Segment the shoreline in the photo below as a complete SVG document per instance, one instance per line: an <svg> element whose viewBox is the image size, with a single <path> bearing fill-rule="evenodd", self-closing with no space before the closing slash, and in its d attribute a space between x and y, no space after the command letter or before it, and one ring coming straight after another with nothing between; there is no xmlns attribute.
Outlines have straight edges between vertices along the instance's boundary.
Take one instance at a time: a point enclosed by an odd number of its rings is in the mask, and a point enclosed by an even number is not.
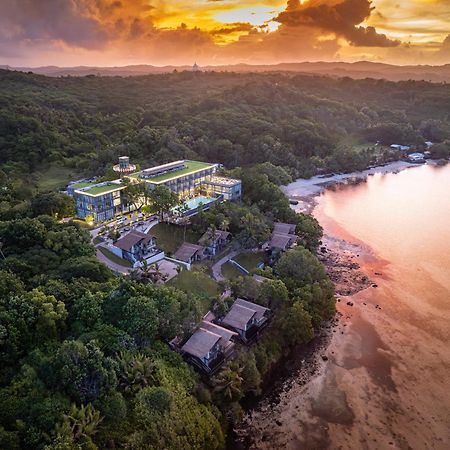
<svg viewBox="0 0 450 450"><path fill-rule="evenodd" d="M247 411L242 422L236 427L238 435L247 445L230 449L260 450L311 448L364 448L368 450L421 448L448 449L450 419L446 405L450 399L445 381L450 360L443 328L435 330L438 324L444 326L447 310L443 309L436 315L434 308L437 298L430 304L422 303L424 294L410 289L401 281L405 274L404 268L394 258L391 262L383 259L367 244L358 240L332 218L325 215L323 209L319 208L315 211L321 225L325 224L325 233L319 254L336 286L337 304L336 327L327 331L330 337L329 343L322 349L314 349L315 354L311 361L305 361L304 374L308 374L307 367L316 361L318 369L305 379L294 372L280 382L279 397L266 394L251 410ZM326 186L314 186L315 193L303 197L312 213L318 203L315 197L326 188L340 182L336 180ZM383 167L385 173L395 173L391 167ZM368 279L357 279L356 273L362 273ZM358 184L368 177L360 173ZM430 394L419 397L420 393Z"/></svg>

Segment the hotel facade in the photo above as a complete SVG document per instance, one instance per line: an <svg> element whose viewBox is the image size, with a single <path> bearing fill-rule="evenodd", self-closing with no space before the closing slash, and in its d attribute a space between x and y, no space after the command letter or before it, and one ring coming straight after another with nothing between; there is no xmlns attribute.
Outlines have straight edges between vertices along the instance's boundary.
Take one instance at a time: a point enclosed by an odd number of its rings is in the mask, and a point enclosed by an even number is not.
<svg viewBox="0 0 450 450"><path fill-rule="evenodd" d="M220 164L186 160L180 160L125 175L134 183L145 183L148 189L153 189L159 186L164 186L177 194L181 199L185 199L188 205L198 199L202 205L223 201L231 201L241 199L241 181L222 177L215 176ZM116 215L130 211L130 206L126 202L123 192L126 186L119 178L118 180L100 183L86 182L80 182L69 185L67 190L68 194L74 197L76 205L77 216L82 219L91 218L95 222L101 222L113 219ZM125 157L121 157L121 164L119 169L122 175L127 170L123 163Z"/></svg>

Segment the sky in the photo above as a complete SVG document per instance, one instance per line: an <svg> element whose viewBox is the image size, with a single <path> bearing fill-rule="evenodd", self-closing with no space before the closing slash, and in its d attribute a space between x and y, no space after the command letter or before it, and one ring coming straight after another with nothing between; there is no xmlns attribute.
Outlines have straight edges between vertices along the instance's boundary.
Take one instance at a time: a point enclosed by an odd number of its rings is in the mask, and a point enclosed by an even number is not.
<svg viewBox="0 0 450 450"><path fill-rule="evenodd" d="M163 0L0 0L0 64L32 67L48 65L69 66L120 66L136 64L169 65L192 65L195 61L201 66L243 63L254 64L271 64L283 62L322 61L351 61L366 60L398 64L450 64L450 0Z"/></svg>

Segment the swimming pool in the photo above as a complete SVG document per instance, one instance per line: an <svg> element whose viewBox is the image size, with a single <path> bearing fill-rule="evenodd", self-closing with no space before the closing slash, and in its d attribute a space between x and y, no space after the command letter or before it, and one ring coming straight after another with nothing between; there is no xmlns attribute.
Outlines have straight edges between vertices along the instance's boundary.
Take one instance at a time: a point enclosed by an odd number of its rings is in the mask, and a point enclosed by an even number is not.
<svg viewBox="0 0 450 450"><path fill-rule="evenodd" d="M214 198L202 196L199 196L194 198L186 200L185 203L189 209L188 211L190 211L196 209L201 205L204 207L206 206L210 206L210 204L215 202L218 198Z"/></svg>

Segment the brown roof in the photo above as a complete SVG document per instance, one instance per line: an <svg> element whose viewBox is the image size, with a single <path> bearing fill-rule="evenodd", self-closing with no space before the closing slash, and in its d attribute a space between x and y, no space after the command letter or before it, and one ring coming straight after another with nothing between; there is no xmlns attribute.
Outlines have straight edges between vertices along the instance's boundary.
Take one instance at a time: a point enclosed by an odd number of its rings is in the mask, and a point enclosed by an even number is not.
<svg viewBox="0 0 450 450"><path fill-rule="evenodd" d="M174 258L180 260L180 261L189 262L190 259L199 251L203 251L204 247L198 245L185 242L181 246L174 254Z"/></svg>
<svg viewBox="0 0 450 450"><path fill-rule="evenodd" d="M125 251L130 251L133 246L140 243L144 245L148 243L152 240L153 236L136 230L133 230L115 242L114 246Z"/></svg>
<svg viewBox="0 0 450 450"><path fill-rule="evenodd" d="M245 300L240 298L236 299L235 304L246 307L255 311L256 311L256 317L258 320L262 318L269 309L262 306Z"/></svg>
<svg viewBox="0 0 450 450"><path fill-rule="evenodd" d="M198 242L204 245L210 242L210 240L213 244L219 240L227 240L230 235L230 233L226 231L222 230L215 230L213 239L211 239L212 237L210 232L205 232L201 237Z"/></svg>
<svg viewBox="0 0 450 450"><path fill-rule="evenodd" d="M274 228L273 232L277 234L295 234L296 226L295 224L292 224L277 222L274 223Z"/></svg>
<svg viewBox="0 0 450 450"><path fill-rule="evenodd" d="M222 322L227 325L240 330L245 330L248 323L256 314L255 310L235 303L232 306L230 310L224 318Z"/></svg>
<svg viewBox="0 0 450 450"><path fill-rule="evenodd" d="M199 328L182 347L182 351L194 356L201 358L205 357L213 348L216 344L221 338L221 336L202 328Z"/></svg>
<svg viewBox="0 0 450 450"><path fill-rule="evenodd" d="M297 235L287 234L281 234L273 232L271 240L270 243L270 247L273 248L283 249L284 250L294 243L297 239Z"/></svg>

